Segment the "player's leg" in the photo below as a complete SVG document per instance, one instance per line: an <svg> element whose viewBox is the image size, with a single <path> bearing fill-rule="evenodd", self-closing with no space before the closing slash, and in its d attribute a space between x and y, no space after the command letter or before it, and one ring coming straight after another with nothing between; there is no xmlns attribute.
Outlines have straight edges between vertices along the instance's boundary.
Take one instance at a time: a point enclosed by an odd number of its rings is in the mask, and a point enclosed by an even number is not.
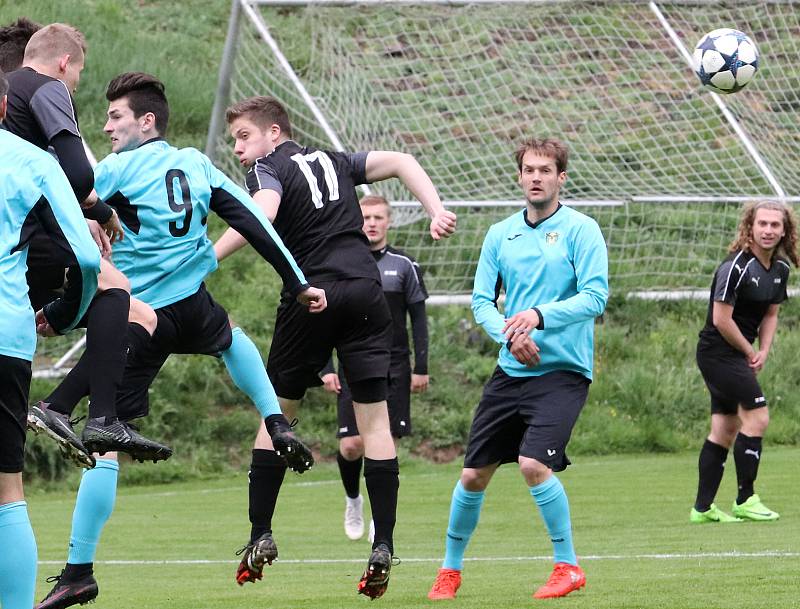
<svg viewBox="0 0 800 609"><path fill-rule="evenodd" d="M364 451L363 442L359 434L355 418L352 396L344 378L340 375L341 390L337 398L337 415L339 446L337 457L337 463L345 494L344 528L347 538L355 540L360 539L364 533L363 498L360 493L360 482Z"/></svg>
<svg viewBox="0 0 800 609"><path fill-rule="evenodd" d="M465 552L478 523L486 488L500 463L515 462L518 458L518 448L524 429L523 421L517 416L517 397L520 381L506 374L498 367L486 384L471 424L462 473L452 493L445 542L445 557L428 596L432 600L454 599L460 586Z"/></svg>
<svg viewBox="0 0 800 609"><path fill-rule="evenodd" d="M129 430L117 421L115 396L120 384L128 353L149 341L156 327L156 314L149 306L137 299L130 298L127 278L108 262L103 260L99 280L99 289L84 319L87 328L86 349L76 365L49 396L30 409L29 424L34 431L44 430L68 450L68 455L81 465L91 467L90 452L120 451L134 453L148 459L164 453L164 446ZM80 440L74 432L69 417L79 401L89 394L89 418Z"/></svg>
<svg viewBox="0 0 800 609"><path fill-rule="evenodd" d="M110 452L103 455L96 454L96 467L84 470L80 483L73 512L72 523L67 561L64 568L59 575L54 576L54 587L34 609L58 609L92 601L98 596L99 589L93 573L93 565L102 530L112 514L115 501L119 467L116 452Z"/></svg>
<svg viewBox="0 0 800 609"><path fill-rule="evenodd" d="M564 596L585 585L585 575L579 566L573 544L570 509L566 491L558 478L553 472L563 471L570 463L566 455L566 448L575 424L588 396L589 379L579 374L571 372L555 371L540 376L528 377L522 387L520 398L520 412L526 424L526 430L520 447L519 460L520 469L539 511L553 545L554 557L554 568L547 582L535 592L534 598L548 598Z"/></svg>
<svg viewBox="0 0 800 609"><path fill-rule="evenodd" d="M286 461L275 452L271 438L265 427L265 423L261 420L252 452L251 462L248 474L249 517L251 525L250 539L239 552L242 558L236 572L236 581L240 585L262 579L264 564L271 565L278 555L278 550L272 534L272 520L278 497L287 469Z"/></svg>
<svg viewBox="0 0 800 609"><path fill-rule="evenodd" d="M34 600L37 564L37 549L23 493L22 473L24 462L25 421L31 373L30 361L0 355L0 549L0 605L5 609L31 609Z"/></svg>
<svg viewBox="0 0 800 609"><path fill-rule="evenodd" d="M735 522L740 520L721 510L713 503L724 473L724 468L729 450L737 434L740 424L739 416L723 410L723 403L712 401L711 429L701 449L698 461L698 488L695 503L690 513L690 522L696 523L719 522Z"/></svg>
<svg viewBox="0 0 800 609"><path fill-rule="evenodd" d="M54 609L88 602L98 596L98 586L93 574L93 562L102 531L113 511L115 501L119 467L116 452L108 452L102 455L94 454L97 464L94 469L83 471L73 514L67 562L51 591L35 609ZM122 423L127 426L127 421L145 416L149 413L148 391L153 381L169 355L177 332L167 308L159 310L158 331L154 339L130 353L116 401L117 411ZM170 452L158 456L163 459L172 456ZM135 430L129 428L130 433L137 434Z"/></svg>
<svg viewBox="0 0 800 609"><path fill-rule="evenodd" d="M750 520L765 521L778 520L779 514L764 505L759 496L754 490L754 484L758 474L759 465L762 455L762 440L769 423L769 412L766 405L753 407L749 404L742 404L739 409L739 416L742 422L741 427L734 443L734 459L736 466L738 489L738 495L733 507L734 516Z"/></svg>

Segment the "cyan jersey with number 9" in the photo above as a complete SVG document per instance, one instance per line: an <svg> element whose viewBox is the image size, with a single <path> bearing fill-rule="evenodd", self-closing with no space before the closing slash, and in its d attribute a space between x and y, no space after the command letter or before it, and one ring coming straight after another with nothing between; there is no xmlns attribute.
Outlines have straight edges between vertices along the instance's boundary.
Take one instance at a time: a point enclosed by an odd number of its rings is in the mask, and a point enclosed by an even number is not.
<svg viewBox="0 0 800 609"><path fill-rule="evenodd" d="M295 292L305 284L305 279L262 213L247 194L217 169L205 155L193 148L176 149L160 138L145 143L133 150L109 155L95 168L95 189L99 197L115 208L124 227L124 238L113 245L113 262L130 280L133 295L155 308L161 308L194 294L209 273L217 268L216 255L206 233L209 210L214 211L248 238L257 250L275 266L290 291Z"/></svg>

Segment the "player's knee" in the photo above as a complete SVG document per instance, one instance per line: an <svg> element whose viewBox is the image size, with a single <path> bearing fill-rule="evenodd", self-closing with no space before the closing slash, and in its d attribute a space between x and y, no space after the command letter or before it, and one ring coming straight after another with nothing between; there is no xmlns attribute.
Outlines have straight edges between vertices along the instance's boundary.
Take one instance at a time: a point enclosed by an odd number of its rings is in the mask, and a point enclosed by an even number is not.
<svg viewBox="0 0 800 609"><path fill-rule="evenodd" d="M535 459L521 457L519 463L520 471L528 484L528 485L533 486L543 482L552 474L552 470L546 465Z"/></svg>
<svg viewBox="0 0 800 609"><path fill-rule="evenodd" d="M481 469L465 468L462 472L460 480L463 488L468 491L473 492L477 492L485 490L491 478L491 473Z"/></svg>
<svg viewBox="0 0 800 609"><path fill-rule="evenodd" d="M131 323L136 323L140 325L152 336L157 326L157 316L154 310L147 304L135 298L131 298L128 321Z"/></svg>
<svg viewBox="0 0 800 609"><path fill-rule="evenodd" d="M750 436L760 437L764 435L769 424L769 410L765 407L747 411L742 416L742 432Z"/></svg>
<svg viewBox="0 0 800 609"><path fill-rule="evenodd" d="M359 436L353 436L349 437L344 437L340 439L339 448L340 452L345 459L349 461L353 461L363 456L364 452L363 439Z"/></svg>

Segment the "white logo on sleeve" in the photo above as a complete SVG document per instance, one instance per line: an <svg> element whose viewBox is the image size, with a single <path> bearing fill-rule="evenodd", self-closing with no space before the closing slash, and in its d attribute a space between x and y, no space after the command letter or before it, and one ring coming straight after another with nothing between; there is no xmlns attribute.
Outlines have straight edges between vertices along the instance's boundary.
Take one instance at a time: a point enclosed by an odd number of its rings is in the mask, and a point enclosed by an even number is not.
<svg viewBox="0 0 800 609"><path fill-rule="evenodd" d="M553 456L556 454L556 450L551 449L547 449L547 452L548 456Z"/></svg>

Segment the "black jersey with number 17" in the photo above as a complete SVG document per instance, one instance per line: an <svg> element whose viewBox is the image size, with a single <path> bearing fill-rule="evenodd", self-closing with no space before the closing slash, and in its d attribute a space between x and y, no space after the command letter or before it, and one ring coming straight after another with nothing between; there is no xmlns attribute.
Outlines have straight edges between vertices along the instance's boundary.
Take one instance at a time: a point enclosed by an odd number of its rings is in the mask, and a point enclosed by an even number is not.
<svg viewBox="0 0 800 609"><path fill-rule="evenodd" d="M366 152L345 153L302 147L293 141L282 142L272 153L257 160L246 176L246 184L251 195L262 189L276 190L281 196L281 203L272 225L294 257L309 282L359 278L373 278L380 282L380 276L367 239L363 232L363 217L356 190L357 185L366 183Z"/></svg>

